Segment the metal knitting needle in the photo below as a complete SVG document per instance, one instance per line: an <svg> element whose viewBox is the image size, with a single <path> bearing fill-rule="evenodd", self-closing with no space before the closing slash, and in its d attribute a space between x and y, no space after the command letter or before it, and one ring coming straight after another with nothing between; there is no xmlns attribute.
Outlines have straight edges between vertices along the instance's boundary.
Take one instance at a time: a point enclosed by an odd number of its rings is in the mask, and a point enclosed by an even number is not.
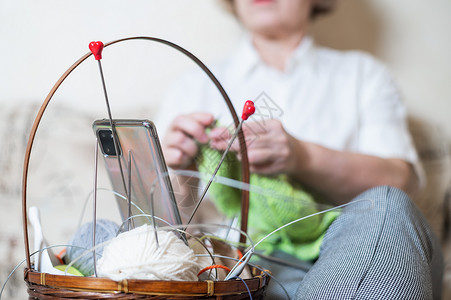
<svg viewBox="0 0 451 300"><path fill-rule="evenodd" d="M98 62L99 69L105 98L108 115L112 132L113 142L115 149L116 153L123 186L128 203L131 201L129 195L127 191L127 187L125 182L125 178L120 158L119 153L120 153L119 148L119 139L115 127L112 116L105 83L101 62L104 45L101 41L94 41L89 44L89 48ZM130 214L128 217L130 218Z"/></svg>
<svg viewBox="0 0 451 300"><path fill-rule="evenodd" d="M128 161L128 191L127 196L129 201L128 202L128 215L129 217L132 215L131 206L131 202L132 196L131 198L132 188L131 180L132 174L132 165L133 155L132 150L129 150ZM132 219L129 219L127 226L127 231L131 229L132 225Z"/></svg>
<svg viewBox="0 0 451 300"><path fill-rule="evenodd" d="M217 173L232 145L238 134L241 129L244 122L246 120L255 112L255 108L254 104L251 100L247 100L244 105L240 123L239 124L233 135L218 164L206 186L203 191L203 192L192 213L187 223L189 225L198 209L207 192Z"/></svg>
<svg viewBox="0 0 451 300"><path fill-rule="evenodd" d="M94 276L97 277L96 256L96 219L97 213L96 209L97 203L97 186L98 164L98 149L99 147L98 140L96 137L95 154L95 159L94 180L93 201L93 219L92 228L93 232L92 236L93 254L93 256Z"/></svg>
<svg viewBox="0 0 451 300"><path fill-rule="evenodd" d="M156 248L159 248L159 244L158 235L156 228L156 224L154 208L154 192L156 181L157 180L154 180L151 187L150 195L151 209L152 223L154 231L155 236Z"/></svg>

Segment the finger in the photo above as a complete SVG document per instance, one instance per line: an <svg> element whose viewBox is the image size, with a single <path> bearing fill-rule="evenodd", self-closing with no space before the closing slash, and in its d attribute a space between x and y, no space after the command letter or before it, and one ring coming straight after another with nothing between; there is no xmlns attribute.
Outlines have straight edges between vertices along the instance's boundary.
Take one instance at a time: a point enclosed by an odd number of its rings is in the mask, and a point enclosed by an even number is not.
<svg viewBox="0 0 451 300"><path fill-rule="evenodd" d="M230 141L230 140L226 141L222 141L214 142L210 142L210 147L214 149L222 151L226 150L229 145ZM230 151L235 152L239 152L240 150L239 142L236 138L229 150Z"/></svg>
<svg viewBox="0 0 451 300"><path fill-rule="evenodd" d="M279 136L280 134L284 134L285 132L284 128L280 120L271 119L263 122L251 122L244 124L243 128L243 132L244 132L246 136L254 136L258 137L263 136L261 137L270 136Z"/></svg>
<svg viewBox="0 0 451 300"><path fill-rule="evenodd" d="M277 162L278 161L274 158L274 154L271 150L265 149L259 149L255 150L251 150L248 155L250 170L252 172L265 175L269 175L276 174L280 173L280 167Z"/></svg>
<svg viewBox="0 0 451 300"><path fill-rule="evenodd" d="M188 114L189 117L191 117L201 124L205 127L209 126L215 121L214 117L211 113L201 112L198 112L194 113Z"/></svg>
<svg viewBox="0 0 451 300"><path fill-rule="evenodd" d="M248 150L248 159L250 164L253 165L257 166L261 165L261 166L269 164L273 162L273 161L272 157L273 153L270 149L264 148L252 148Z"/></svg>
<svg viewBox="0 0 451 300"><path fill-rule="evenodd" d="M195 113L188 115L182 115L175 118L172 126L172 130L178 130L184 132L184 134L193 138L201 143L205 143L208 141L208 137L205 132L205 128L211 124L215 120L211 114L203 113Z"/></svg>
<svg viewBox="0 0 451 300"><path fill-rule="evenodd" d="M228 139L231 137L231 133L229 132L228 128L224 127L214 127L216 128L212 128L209 134L209 138L212 140L219 140Z"/></svg>
<svg viewBox="0 0 451 300"><path fill-rule="evenodd" d="M243 126L243 132L247 134L261 134L267 132L269 127L271 126L271 121L273 120L268 120L264 122L246 122Z"/></svg>
<svg viewBox="0 0 451 300"><path fill-rule="evenodd" d="M191 137L187 136L181 131L171 131L163 140L163 152L166 158L167 156L166 162L170 167L175 168L180 168L189 165L193 160L198 150L197 144Z"/></svg>
<svg viewBox="0 0 451 300"><path fill-rule="evenodd" d="M184 167L189 164L189 160L188 159L180 149L176 148L168 148L164 151L164 155L166 163L169 167L175 169L179 169Z"/></svg>
<svg viewBox="0 0 451 300"><path fill-rule="evenodd" d="M210 141L210 145L213 149L222 150L226 150L231 142L233 137L235 137L233 141L233 144L231 145L229 150L233 152L239 152L240 150L240 142L235 133L233 135L225 132L224 136L216 136L215 138L211 138Z"/></svg>
<svg viewBox="0 0 451 300"><path fill-rule="evenodd" d="M203 125L194 119L188 116L182 115L184 116L179 116L174 120L172 130L175 131L179 131L183 132L183 134L192 138L202 143L206 143L208 141L208 137L205 133L205 129Z"/></svg>
<svg viewBox="0 0 451 300"><path fill-rule="evenodd" d="M279 173L277 169L273 164L263 164L261 165L250 165L250 169L249 167L250 172L265 175L272 175L277 174Z"/></svg>
<svg viewBox="0 0 451 300"><path fill-rule="evenodd" d="M250 124L244 128L244 132L246 137L246 144L250 147L261 148L265 148L270 147L276 152L279 150L276 148L282 146L287 143L287 139L288 135L284 129L282 124L277 120L269 120L263 124L264 123L256 123ZM264 125L265 127L260 126Z"/></svg>
<svg viewBox="0 0 451 300"><path fill-rule="evenodd" d="M231 137L232 136L227 128L223 127L216 127L211 130L209 134L210 144L211 147L218 150L224 150L226 149Z"/></svg>
<svg viewBox="0 0 451 300"><path fill-rule="evenodd" d="M197 153L198 149L198 146L194 140L180 131L177 131L172 133L170 137L168 137L169 141L167 141L167 145L172 148L177 148L181 150L184 154L190 157L194 157Z"/></svg>

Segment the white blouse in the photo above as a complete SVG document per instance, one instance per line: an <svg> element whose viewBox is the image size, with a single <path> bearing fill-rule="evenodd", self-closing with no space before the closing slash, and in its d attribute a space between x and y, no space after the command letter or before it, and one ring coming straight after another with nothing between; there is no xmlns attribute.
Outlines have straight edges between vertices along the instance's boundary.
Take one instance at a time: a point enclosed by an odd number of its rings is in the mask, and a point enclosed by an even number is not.
<svg viewBox="0 0 451 300"><path fill-rule="evenodd" d="M260 58L249 39L244 39L231 54L221 61L212 65L210 69L219 80L231 99L239 117L244 103L248 99L255 101L256 112L250 119L254 121L263 121L272 118L280 119L286 130L296 138L318 144L331 149L351 151L387 158L396 158L403 159L415 165L418 175L422 176L421 167L406 124L406 111L392 78L385 67L369 55L356 51L343 52L316 46L310 37L306 37L295 51L282 72L266 65ZM216 88L200 68L187 73L174 83L161 107L156 122L159 133L163 135L171 121L178 114L200 111L210 112L224 125L233 124L225 102Z"/></svg>

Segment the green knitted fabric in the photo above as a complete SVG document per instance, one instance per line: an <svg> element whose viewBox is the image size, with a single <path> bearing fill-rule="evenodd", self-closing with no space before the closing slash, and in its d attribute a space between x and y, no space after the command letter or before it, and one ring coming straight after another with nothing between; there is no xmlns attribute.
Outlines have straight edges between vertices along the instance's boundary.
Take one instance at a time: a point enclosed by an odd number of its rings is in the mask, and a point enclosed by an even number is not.
<svg viewBox="0 0 451 300"><path fill-rule="evenodd" d="M249 223L248 232L255 243L274 230L292 221L319 211L314 197L299 184L291 181L286 175L266 176L251 173L250 184L262 189L264 193L250 192ZM269 254L276 250L281 250L303 260L312 260L318 257L321 243L325 232L338 215L337 210L323 214L317 215L295 223L274 234L259 245L257 249ZM209 190L209 194L218 207L226 216L231 217L239 215L241 207L241 190L213 182ZM207 181L219 162L223 153L212 149L206 145L202 145L200 155L197 160L199 171L205 175ZM229 152L217 175L241 181L241 165L234 153Z"/></svg>

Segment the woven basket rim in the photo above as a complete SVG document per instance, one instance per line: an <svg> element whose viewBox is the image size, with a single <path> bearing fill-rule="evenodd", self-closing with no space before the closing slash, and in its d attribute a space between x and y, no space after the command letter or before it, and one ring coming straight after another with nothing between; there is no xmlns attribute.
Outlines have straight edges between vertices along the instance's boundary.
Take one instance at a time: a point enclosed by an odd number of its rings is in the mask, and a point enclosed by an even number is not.
<svg viewBox="0 0 451 300"><path fill-rule="evenodd" d="M127 293L147 295L207 296L220 295L230 295L246 293L253 292L266 288L269 282L270 278L268 270L260 270L256 268L252 268L253 278L240 280L216 281L209 280L205 281L175 281L153 280L131 279L125 279L121 281L114 281L107 278L86 277L65 275L57 275L39 272L26 268L24 271L24 280L29 285L50 287L60 289L65 289L82 293L88 292L107 293Z"/></svg>

